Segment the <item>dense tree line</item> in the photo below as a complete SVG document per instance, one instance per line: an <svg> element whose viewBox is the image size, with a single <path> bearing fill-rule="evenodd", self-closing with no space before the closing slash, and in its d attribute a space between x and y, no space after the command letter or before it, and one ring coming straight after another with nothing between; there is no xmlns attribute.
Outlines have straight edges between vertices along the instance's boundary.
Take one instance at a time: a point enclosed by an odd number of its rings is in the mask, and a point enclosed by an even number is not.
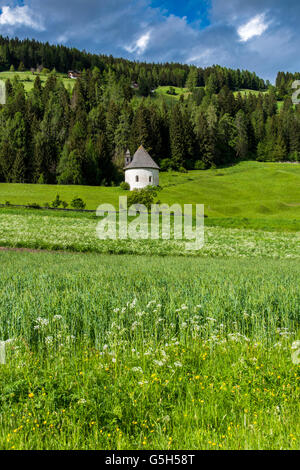
<svg viewBox="0 0 300 470"><path fill-rule="evenodd" d="M198 86L207 86L215 93L219 92L223 86L227 85L230 89L235 90L242 88L257 90L263 89L267 86L264 81L255 74L245 70L233 70L218 66L209 67L204 69L177 63L154 64L152 63L134 62L120 58L114 58L110 56L91 54L74 48L70 48L60 45L52 45L28 39L23 40L0 37L0 70L7 70L12 66L17 70L36 68L40 65L50 70L55 69L59 72L65 73L69 70L80 70L98 68L102 72L112 70L118 78L122 77L137 83L144 96L148 96L152 89L160 85L169 85L181 87L187 86L191 88Z"/></svg>
<svg viewBox="0 0 300 470"><path fill-rule="evenodd" d="M276 79L276 84L275 82L277 94L278 99L283 100L288 97L291 97L294 92L298 89L299 89L299 86L294 87L293 85L295 81L299 81L300 79L300 73L280 72L278 72ZM297 95L298 99L299 95Z"/></svg>
<svg viewBox="0 0 300 470"><path fill-rule="evenodd" d="M121 75L111 69L103 70L95 68L85 71L77 82L71 95L53 71L43 87L37 75L32 91L26 94L22 83L16 79L6 82L7 104L0 107L0 181L17 182L105 185L117 184L123 179L122 172L125 151L128 147L133 155L139 145L143 144L162 169L201 169L230 164L245 159L268 161L299 160L300 150L300 106L293 106L290 97L286 98L281 109L277 109L276 92L242 95L233 93L226 84L219 91L207 83L205 88L195 88L196 80L189 84L191 92L186 99L182 97L172 105L168 105L163 97L155 99L134 96L130 77Z"/></svg>

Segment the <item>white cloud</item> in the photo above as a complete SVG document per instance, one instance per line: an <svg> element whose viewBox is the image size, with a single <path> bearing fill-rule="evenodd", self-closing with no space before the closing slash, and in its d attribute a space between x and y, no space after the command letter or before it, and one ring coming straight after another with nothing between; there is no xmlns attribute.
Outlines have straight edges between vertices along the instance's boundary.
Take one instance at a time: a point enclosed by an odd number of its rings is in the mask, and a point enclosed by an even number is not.
<svg viewBox="0 0 300 470"><path fill-rule="evenodd" d="M263 14L262 14L254 16L250 21L243 25L238 28L238 33L240 37L242 42L246 42L252 38L256 36L260 36L267 30L269 25L265 22L265 15Z"/></svg>
<svg viewBox="0 0 300 470"><path fill-rule="evenodd" d="M136 52L139 54L142 54L147 48L151 35L149 30L148 32L144 34L141 36L140 37L133 46L125 46L124 49L131 53Z"/></svg>
<svg viewBox="0 0 300 470"><path fill-rule="evenodd" d="M42 23L38 18L34 19L34 16L27 5L23 6L17 6L14 8L7 6L2 6L2 12L0 15L0 25L4 26L19 27L17 26L28 27L38 31L43 31L44 27Z"/></svg>

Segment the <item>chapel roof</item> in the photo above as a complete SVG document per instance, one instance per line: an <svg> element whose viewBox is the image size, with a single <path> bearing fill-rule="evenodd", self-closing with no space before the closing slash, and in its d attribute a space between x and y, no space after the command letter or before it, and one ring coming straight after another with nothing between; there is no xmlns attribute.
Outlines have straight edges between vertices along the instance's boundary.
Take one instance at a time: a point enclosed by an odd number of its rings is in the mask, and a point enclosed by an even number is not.
<svg viewBox="0 0 300 470"><path fill-rule="evenodd" d="M144 148L142 145L141 145L136 152L133 157L132 161L124 168L125 170L129 169L140 168L145 168L160 169L159 167L154 161L149 154Z"/></svg>

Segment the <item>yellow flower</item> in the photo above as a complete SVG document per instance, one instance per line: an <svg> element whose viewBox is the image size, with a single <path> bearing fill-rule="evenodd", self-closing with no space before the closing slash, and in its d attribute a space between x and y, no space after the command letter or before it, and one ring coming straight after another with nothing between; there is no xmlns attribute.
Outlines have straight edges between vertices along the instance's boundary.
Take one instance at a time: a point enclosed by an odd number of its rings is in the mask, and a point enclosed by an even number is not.
<svg viewBox="0 0 300 470"><path fill-rule="evenodd" d="M34 394L33 393L29 393L28 396L29 398L33 398L34 396Z"/></svg>

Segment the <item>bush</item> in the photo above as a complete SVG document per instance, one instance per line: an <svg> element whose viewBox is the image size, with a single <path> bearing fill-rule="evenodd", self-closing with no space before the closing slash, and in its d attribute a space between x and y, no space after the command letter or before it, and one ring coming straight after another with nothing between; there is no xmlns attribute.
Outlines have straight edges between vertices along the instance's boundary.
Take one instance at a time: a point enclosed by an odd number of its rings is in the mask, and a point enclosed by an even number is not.
<svg viewBox="0 0 300 470"><path fill-rule="evenodd" d="M171 169L172 169L172 160L170 159L163 159L160 164L161 171L167 171Z"/></svg>
<svg viewBox="0 0 300 470"><path fill-rule="evenodd" d="M30 203L29 202L28 207L35 209L41 209L41 206L37 203Z"/></svg>
<svg viewBox="0 0 300 470"><path fill-rule="evenodd" d="M299 162L300 160L300 153L296 151L295 151L291 153L290 154L288 158L289 161L294 162Z"/></svg>
<svg viewBox="0 0 300 470"><path fill-rule="evenodd" d="M206 169L206 165L203 161L199 160L195 162L195 170L204 170Z"/></svg>
<svg viewBox="0 0 300 470"><path fill-rule="evenodd" d="M59 195L58 193L55 199L51 204L51 207L54 208L59 208L61 205L64 209L68 207L68 203L65 201L61 200ZM49 203L48 206L49 208Z"/></svg>
<svg viewBox="0 0 300 470"><path fill-rule="evenodd" d="M174 96L178 95L177 94L174 87L169 87L168 91L167 89L167 94Z"/></svg>
<svg viewBox="0 0 300 470"><path fill-rule="evenodd" d="M71 203L71 207L75 209L77 209L84 210L86 206L86 203L80 198L74 198Z"/></svg>
<svg viewBox="0 0 300 470"><path fill-rule="evenodd" d="M184 168L182 165L179 169L179 172L183 173L187 173L189 172L185 169L187 168Z"/></svg>
<svg viewBox="0 0 300 470"><path fill-rule="evenodd" d="M51 207L54 208L58 208L62 203L61 199L60 198L59 194L58 193L55 199L51 204Z"/></svg>
<svg viewBox="0 0 300 470"><path fill-rule="evenodd" d="M130 190L130 186L129 183L125 182L123 182L120 184L120 188L123 190L129 191Z"/></svg>
<svg viewBox="0 0 300 470"><path fill-rule="evenodd" d="M129 194L127 201L128 207L132 206L133 205L139 205L141 204L145 206L149 210L151 209L151 205L154 204L154 199L156 198L157 194L157 189L152 186L150 186L143 189L136 189Z"/></svg>

